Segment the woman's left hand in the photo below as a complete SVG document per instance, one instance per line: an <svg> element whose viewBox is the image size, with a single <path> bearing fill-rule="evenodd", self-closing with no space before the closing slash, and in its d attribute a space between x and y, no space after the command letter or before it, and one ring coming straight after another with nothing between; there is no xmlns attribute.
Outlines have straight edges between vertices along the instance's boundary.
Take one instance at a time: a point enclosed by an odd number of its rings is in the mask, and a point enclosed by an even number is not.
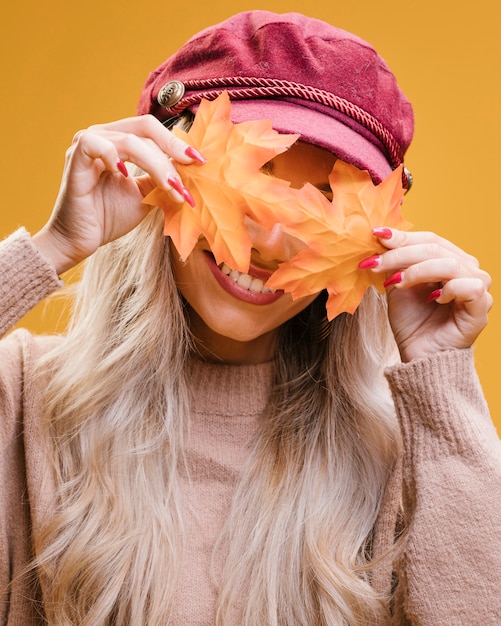
<svg viewBox="0 0 501 626"><path fill-rule="evenodd" d="M378 265L371 270L385 273L390 323L403 361L426 356L438 351L470 347L485 326L493 300L489 292L491 281L490 275L480 269L477 259L438 235L427 232L405 232L394 229L378 228L373 233L388 250L377 258Z"/></svg>

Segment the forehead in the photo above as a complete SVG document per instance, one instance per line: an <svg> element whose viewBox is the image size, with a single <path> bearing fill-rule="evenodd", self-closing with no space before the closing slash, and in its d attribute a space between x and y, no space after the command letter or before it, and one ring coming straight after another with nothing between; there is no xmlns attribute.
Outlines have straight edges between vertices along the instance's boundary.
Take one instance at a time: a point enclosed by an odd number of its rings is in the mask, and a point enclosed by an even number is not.
<svg viewBox="0 0 501 626"><path fill-rule="evenodd" d="M328 151L308 143L300 142L296 142L285 152L276 156L270 163L269 167L274 176L293 182L298 178L315 184L325 183L337 159L335 155Z"/></svg>

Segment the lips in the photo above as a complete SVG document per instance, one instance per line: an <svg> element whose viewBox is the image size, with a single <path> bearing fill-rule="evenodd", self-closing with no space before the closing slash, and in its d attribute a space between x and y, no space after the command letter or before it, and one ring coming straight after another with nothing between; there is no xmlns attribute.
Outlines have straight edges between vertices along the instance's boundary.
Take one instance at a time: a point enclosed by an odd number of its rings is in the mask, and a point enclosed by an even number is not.
<svg viewBox="0 0 501 626"><path fill-rule="evenodd" d="M210 252L205 251L205 257L212 273L219 284L223 289L234 297L246 302L257 305L264 305L273 303L285 293L281 290L274 290L264 287L265 283L271 275L271 273L262 269L251 266L248 274L233 270L225 264L217 265L213 256Z"/></svg>

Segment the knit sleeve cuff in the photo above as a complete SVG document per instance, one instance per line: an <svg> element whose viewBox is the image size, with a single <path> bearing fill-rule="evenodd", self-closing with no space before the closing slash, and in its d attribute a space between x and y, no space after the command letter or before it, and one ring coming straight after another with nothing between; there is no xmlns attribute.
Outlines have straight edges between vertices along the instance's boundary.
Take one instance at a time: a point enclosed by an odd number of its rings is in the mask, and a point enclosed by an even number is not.
<svg viewBox="0 0 501 626"><path fill-rule="evenodd" d="M480 449L500 455L499 440L492 422L474 365L473 349L465 349L440 352L427 358L418 359L390 367L385 372L393 397L401 425L404 442L408 443L410 450L420 449L420 453L434 457L445 454L458 454L477 457Z"/></svg>
<svg viewBox="0 0 501 626"><path fill-rule="evenodd" d="M25 229L21 228L0 243L0 337L8 330L26 313L45 297L63 285L52 266L43 258L34 245L29 234Z"/></svg>

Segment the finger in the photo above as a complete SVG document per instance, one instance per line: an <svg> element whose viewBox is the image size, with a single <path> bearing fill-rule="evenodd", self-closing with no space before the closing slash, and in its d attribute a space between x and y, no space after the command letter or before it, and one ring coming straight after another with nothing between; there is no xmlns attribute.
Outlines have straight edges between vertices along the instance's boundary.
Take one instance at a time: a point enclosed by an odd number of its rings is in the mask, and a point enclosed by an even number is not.
<svg viewBox="0 0 501 626"><path fill-rule="evenodd" d="M94 160L100 159L106 163L107 169L114 167L117 171L121 169L117 162L123 160L132 162L150 175L157 185L171 194L176 202L193 202L190 192L184 187L170 158L153 142L142 138L134 134L107 130L99 132L87 129L78 133L73 146L74 151Z"/></svg>
<svg viewBox="0 0 501 626"><path fill-rule="evenodd" d="M92 125L89 129L94 132L108 132L108 131L135 135L141 138L149 139L155 143L161 151L177 161L184 164L188 164L194 162L205 163L206 159L194 148L188 143L169 130L157 119L153 116L148 114L140 116L127 118L117 121L105 124Z"/></svg>
<svg viewBox="0 0 501 626"><path fill-rule="evenodd" d="M183 185L179 179L169 179L174 189L170 194L176 202L182 203L186 201L193 207L196 205L193 197L187 188ZM134 180L141 195L144 198L158 186L153 179L147 174L143 174L135 176Z"/></svg>
<svg viewBox="0 0 501 626"><path fill-rule="evenodd" d="M491 310L493 303L493 298L490 293L486 290L484 283L478 278L462 278L460 279L453 279L447 282L440 290L440 292L434 300L441 304L445 304L455 300L464 302L484 300L487 310Z"/></svg>
<svg viewBox="0 0 501 626"><path fill-rule="evenodd" d="M116 146L111 142L98 135L91 134L85 131L80 131L74 136L72 145L67 152L67 161L71 163L73 173L79 173L83 170L87 173L90 167L94 167L99 174L105 170L118 172L124 174L123 165Z"/></svg>
<svg viewBox="0 0 501 626"><path fill-rule="evenodd" d="M376 255L363 260L358 266L362 269L372 269L375 273L392 272L405 269L412 265L432 259L452 258L451 257L460 259L463 263L468 264L469 260L462 255L457 257L454 252L436 243L422 244L409 245L388 250L382 254ZM472 270L476 268L478 264L473 264Z"/></svg>
<svg viewBox="0 0 501 626"><path fill-rule="evenodd" d="M384 284L387 286L393 285L399 288L409 288L418 285L428 283L439 283L444 284L453 279L466 279L470 278L480 281L484 290L489 290L491 283L491 278L488 273L480 269L472 268L461 259L455 256L450 256L442 258L426 260L409 266L405 269L388 276Z"/></svg>
<svg viewBox="0 0 501 626"><path fill-rule="evenodd" d="M493 305L493 299L491 295L485 288L485 286L480 279L472 278L464 278L449 280L442 288L438 290L434 297L428 300L433 301L440 305L450 304L454 302L462 307L467 314L484 326L487 322L488 314Z"/></svg>
<svg viewBox="0 0 501 626"><path fill-rule="evenodd" d="M374 236L378 239L381 244L390 249L414 245L427 244L440 247L462 257L470 260L473 264L478 266L478 260L458 246L454 244L445 238L429 231L403 231L386 227L378 227L373 229Z"/></svg>

